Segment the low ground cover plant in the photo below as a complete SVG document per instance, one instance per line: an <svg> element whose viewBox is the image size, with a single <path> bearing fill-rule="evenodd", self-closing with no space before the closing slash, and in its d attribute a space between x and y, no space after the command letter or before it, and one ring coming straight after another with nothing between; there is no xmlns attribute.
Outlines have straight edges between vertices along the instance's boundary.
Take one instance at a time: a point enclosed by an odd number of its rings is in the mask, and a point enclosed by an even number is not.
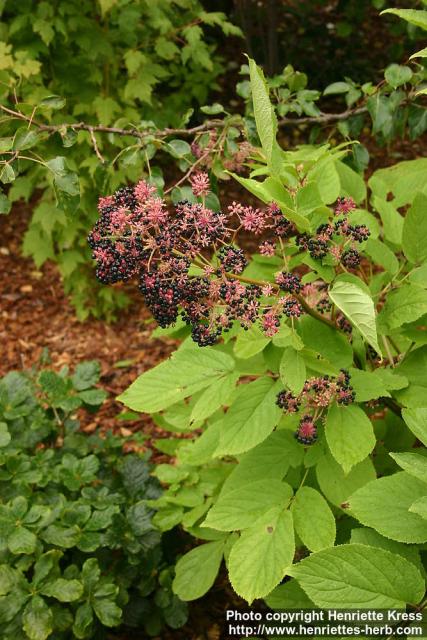
<svg viewBox="0 0 427 640"><path fill-rule="evenodd" d="M161 533L152 523L153 512L146 504L145 499L156 499L162 494L159 482L150 476L152 467L147 456L134 453L123 456L123 446L129 439L111 433L87 435L79 431L79 422L74 413L81 407L95 411L105 398L105 392L95 386L99 377L99 365L95 362L86 362L77 366L72 376L64 369L59 374L47 369L29 374L12 372L0 380L0 619L2 626L2 638L40 640L51 638L105 638L122 625L142 629L155 636L166 622L175 629L185 623L187 616L186 604L171 592L173 573L171 551L165 554Z"/></svg>
<svg viewBox="0 0 427 640"><path fill-rule="evenodd" d="M209 206L209 175L193 174L191 198L170 208L146 180L100 200L100 218L89 238L99 279L106 284L138 277L141 293L163 332L186 338L172 357L140 376L119 398L130 409L150 413L159 424L173 433L194 433L193 442L174 441L177 462L157 466L155 475L168 489L162 496L147 503L157 510L154 521L164 532L179 524L201 542L178 561L172 590L183 600L197 600L211 588L224 558L233 590L250 603L262 597L271 608L344 607L411 607L417 610L424 608L427 480L426 324L427 196L425 192L426 159L404 162L375 172L367 182L346 163L346 147L306 146L284 152L276 142L277 122L262 72L250 61L251 92L261 149L251 151L250 178L235 177L260 203L256 205L239 202L222 211Z"/></svg>

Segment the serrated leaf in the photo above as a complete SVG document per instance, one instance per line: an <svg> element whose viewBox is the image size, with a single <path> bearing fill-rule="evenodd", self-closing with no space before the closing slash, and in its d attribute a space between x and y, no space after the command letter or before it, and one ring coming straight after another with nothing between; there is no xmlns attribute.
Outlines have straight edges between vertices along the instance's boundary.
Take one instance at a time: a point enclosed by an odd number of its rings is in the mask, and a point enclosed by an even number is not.
<svg viewBox="0 0 427 640"><path fill-rule="evenodd" d="M256 325L252 325L247 331L243 331L238 334L234 347L234 352L237 358L243 359L247 359L262 351L270 341L264 334Z"/></svg>
<svg viewBox="0 0 427 640"><path fill-rule="evenodd" d="M333 514L326 501L318 491L310 487L303 486L296 493L292 506L292 510L295 528L296 532L306 547L311 551L315 552L334 545L336 533L335 519Z"/></svg>
<svg viewBox="0 0 427 640"><path fill-rule="evenodd" d="M409 428L420 441L427 447L427 408L420 408L418 409L403 409L402 416L405 422Z"/></svg>
<svg viewBox="0 0 427 640"><path fill-rule="evenodd" d="M188 601L195 600L203 596L212 586L217 576L222 559L224 550L224 540L220 540L201 545L193 549L178 560L175 569L176 573L172 587L174 592L181 600Z"/></svg>
<svg viewBox="0 0 427 640"><path fill-rule="evenodd" d="M413 452L403 452L401 453L391 453L389 454L402 469L412 476L426 483L427 483L427 457Z"/></svg>
<svg viewBox="0 0 427 640"><path fill-rule="evenodd" d="M236 593L245 599L250 605L254 599L264 597L274 589L281 581L292 564L295 548L292 514L288 511L283 511L282 507L274 507L250 528L243 532L237 542L233 545L227 563L230 581Z"/></svg>
<svg viewBox="0 0 427 640"><path fill-rule="evenodd" d="M239 376L235 372L214 381L201 395L193 407L190 417L190 424L204 420L214 413L220 407L227 405L234 390Z"/></svg>
<svg viewBox="0 0 427 640"><path fill-rule="evenodd" d="M99 380L101 369L99 361L86 361L77 365L74 373L71 378L74 388L79 391L86 390L95 385Z"/></svg>
<svg viewBox="0 0 427 640"><path fill-rule="evenodd" d="M360 332L366 340L377 352L381 354L381 350L378 343L375 315L375 308L372 298L362 289L353 283L340 281L335 283L331 290L329 291L329 295L334 304L338 307L347 318Z"/></svg>
<svg viewBox="0 0 427 640"><path fill-rule="evenodd" d="M402 241L403 252L409 261L415 264L419 264L427 260L427 219L426 215L427 207L427 196L422 193L418 193L415 197L411 206L406 213L403 226Z"/></svg>
<svg viewBox="0 0 427 640"><path fill-rule="evenodd" d="M259 138L268 163L272 170L273 174L280 174L280 156L276 141L276 136L278 127L276 114L270 100L268 88L263 72L256 64L254 60L249 59L249 68L252 98L253 102L255 121Z"/></svg>
<svg viewBox="0 0 427 640"><path fill-rule="evenodd" d="M280 480L284 478L290 466L299 466L303 460L303 449L295 439L293 433L287 430L282 429L275 431L263 442L242 456L232 472L227 478L221 490L221 496L230 491L236 489L256 480L275 479Z"/></svg>
<svg viewBox="0 0 427 640"><path fill-rule="evenodd" d="M394 554L398 554L413 564L420 570L422 571L422 566L419 552L416 546L405 545L405 544L394 541L381 535L373 529L364 527L352 528L350 542L356 544L362 544L374 547L378 547Z"/></svg>
<svg viewBox="0 0 427 640"><path fill-rule="evenodd" d="M247 482L245 478L241 480L243 484L220 494L216 502L210 510L202 526L225 531L241 530L253 525L258 518L270 510L272 506L279 504L285 508L293 493L290 485L275 479L266 479Z"/></svg>
<svg viewBox="0 0 427 640"><path fill-rule="evenodd" d="M317 606L327 609L332 608L404 608L407 603L417 604L424 594L425 585L420 573L411 563L399 556L378 548L355 544L347 544L316 552L293 567L290 573L298 580L304 590Z"/></svg>
<svg viewBox="0 0 427 640"><path fill-rule="evenodd" d="M427 541L427 523L418 515L410 512L409 508L416 499L424 496L426 492L426 487L424 483L404 472L398 472L391 476L382 477L369 483L354 493L349 500L351 514L366 526L371 527L383 535L399 542L414 543L422 543Z"/></svg>
<svg viewBox="0 0 427 640"><path fill-rule="evenodd" d="M280 383L275 384L271 378L265 376L239 387L232 404L225 416L221 426L219 446L215 454L216 456L243 453L262 442L273 430L278 423L281 414L275 403L275 397L280 388Z"/></svg>
<svg viewBox="0 0 427 640"><path fill-rule="evenodd" d="M342 467L346 475L353 466L365 459L373 449L376 443L373 427L371 422L362 409L354 405L346 406L342 406L335 404L330 407L327 415L325 431L327 443L332 454L336 460Z"/></svg>
<svg viewBox="0 0 427 640"><path fill-rule="evenodd" d="M393 14L406 21L422 29L427 30L427 11L422 10L408 9L397 9L392 8L381 11L381 15L386 14Z"/></svg>
<svg viewBox="0 0 427 640"><path fill-rule="evenodd" d="M379 369L372 372L353 368L352 367L349 371L351 378L350 383L356 395L355 402L366 402L373 399L377 399L381 397L391 397L382 379L378 373ZM400 385L396 379L396 382L400 388Z"/></svg>
<svg viewBox="0 0 427 640"><path fill-rule="evenodd" d="M275 588L265 599L267 606L272 609L310 609L314 607L313 603L294 578Z"/></svg>
<svg viewBox="0 0 427 640"><path fill-rule="evenodd" d="M299 352L291 347L289 347L284 350L280 364L280 377L285 386L289 388L291 392L297 395L300 393L303 387L307 376L305 363L304 359Z"/></svg>
<svg viewBox="0 0 427 640"><path fill-rule="evenodd" d="M329 453L320 459L316 467L316 474L319 485L326 498L333 504L338 507L345 504L349 497L359 489L371 481L376 478L376 472L371 460L368 458L353 467L350 472L346 475L341 467Z"/></svg>
<svg viewBox="0 0 427 640"><path fill-rule="evenodd" d="M409 511L419 515L420 516L425 520L427 520L427 495L424 496L418 499L410 506ZM427 527L427 522L426 525Z"/></svg>
<svg viewBox="0 0 427 640"><path fill-rule="evenodd" d="M121 402L135 411L141 411L152 413L165 409L181 400L210 385L215 380L234 370L234 360L229 355L208 347L201 349L195 345L183 349L182 347L168 359L140 376L130 387L117 398Z"/></svg>

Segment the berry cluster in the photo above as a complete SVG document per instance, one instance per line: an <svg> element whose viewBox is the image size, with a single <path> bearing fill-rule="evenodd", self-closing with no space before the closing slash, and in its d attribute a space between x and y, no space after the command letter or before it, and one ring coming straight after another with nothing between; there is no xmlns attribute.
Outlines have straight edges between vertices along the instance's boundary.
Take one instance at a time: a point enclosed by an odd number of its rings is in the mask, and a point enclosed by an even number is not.
<svg viewBox="0 0 427 640"><path fill-rule="evenodd" d="M309 253L310 257L315 260L319 260L325 258L329 254L346 268L357 269L360 263L360 254L355 248L355 243L361 243L367 240L370 236L370 232L366 225L353 225L349 223L348 215L354 210L356 205L351 198L340 198L335 207L335 216L341 216L334 224L326 223L322 224L318 227L314 236L310 236L306 233L297 235L296 239L296 243L299 248Z"/></svg>
<svg viewBox="0 0 427 640"><path fill-rule="evenodd" d="M284 237L291 233L294 227L273 204L262 210L233 203L226 213L213 211L203 203L210 189L207 173L197 173L190 179L193 192L202 202L191 203L187 201L178 202L173 211L169 211L164 200L159 197L155 187L143 180L134 187L121 188L112 196L101 198L99 202L99 218L88 238L97 265L95 274L102 283L109 284L138 277L140 290L154 318L162 328L175 323L179 316L191 327L192 337L201 346L212 344L237 321L245 330L258 321L268 337L274 335L280 329L280 318L284 315L294 318L301 316L302 308L298 301L291 295L280 298L273 287L255 285L241 276L248 263L243 250L233 245L236 234L241 230L254 234L269 233L273 238ZM301 287L299 276L284 274L283 290L289 293L297 293ZM275 252L275 243L266 241L270 254ZM274 301L269 300L274 293Z"/></svg>
<svg viewBox="0 0 427 640"><path fill-rule="evenodd" d="M179 317L190 326L193 339L201 346L213 344L236 323L245 329L257 322L267 337L273 337L278 332L282 318L298 319L308 305L321 314L329 314L332 307L327 295L327 285L318 281L303 285L304 265L300 274L289 270L289 256L295 255L296 246L317 261L329 254L345 268L357 268L361 259L353 244L367 240L370 231L363 225L350 225L348 215L356 207L350 198L339 199L334 211L339 218L333 223L325 223L319 226L314 236L300 234L274 202L261 209L234 202L224 211L214 211L207 206L206 196L210 193L209 177L205 171L191 174L190 183L196 202L180 201L171 210L152 184L142 180L133 187L120 188L114 195L99 199L99 218L88 238L96 265L96 274L101 283L110 284L138 279L140 290L153 316L161 327L173 325ZM261 255L277 260L282 258L285 269L275 274L274 283L253 281L244 274L249 263L243 250L236 245L238 233L255 236ZM336 324L345 331L351 332L350 323L338 315Z"/></svg>
<svg viewBox="0 0 427 640"><path fill-rule="evenodd" d="M326 408L334 402L343 405L348 405L354 402L355 398L355 393L350 383L351 379L349 372L343 368L336 377L327 376L314 377L305 381L303 388L300 394L296 396L291 392L283 390L278 393L276 400L276 404L287 414L297 413L303 406L305 412L312 410L314 414L305 413L299 424L299 427L295 435L298 440L305 444L310 444L315 441L317 434L315 423Z"/></svg>

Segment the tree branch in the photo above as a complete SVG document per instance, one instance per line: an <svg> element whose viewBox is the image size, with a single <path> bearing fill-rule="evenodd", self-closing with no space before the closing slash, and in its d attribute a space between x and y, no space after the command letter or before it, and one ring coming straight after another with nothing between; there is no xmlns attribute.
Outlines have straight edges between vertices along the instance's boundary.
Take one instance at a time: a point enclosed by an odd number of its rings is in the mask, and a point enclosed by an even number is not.
<svg viewBox="0 0 427 640"><path fill-rule="evenodd" d="M128 136L143 140L150 136L160 140L172 136L191 137L197 134L228 126L226 122L220 119L211 119L199 125L188 128L166 128L159 130L141 130L135 127L131 128L125 128L101 125L93 125L83 122L54 124L50 125L39 122L19 111L13 110L0 104L0 110L15 119L23 120L41 131L53 133L69 128L75 131L86 131L90 133L92 141L94 132L109 133L121 136ZM302 117L286 117L279 120L279 126L297 126L307 124L327 124L343 120L355 115L366 113L367 107L359 107L339 113L322 113L318 116Z"/></svg>

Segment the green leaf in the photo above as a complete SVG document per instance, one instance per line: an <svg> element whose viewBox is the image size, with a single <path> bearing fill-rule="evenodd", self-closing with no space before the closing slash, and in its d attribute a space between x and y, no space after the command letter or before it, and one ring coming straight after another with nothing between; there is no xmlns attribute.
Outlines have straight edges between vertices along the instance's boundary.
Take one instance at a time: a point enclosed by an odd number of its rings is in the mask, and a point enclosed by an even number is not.
<svg viewBox="0 0 427 640"><path fill-rule="evenodd" d="M168 142L168 148L173 156L177 158L181 158L187 155L191 154L191 148L189 144L183 140L175 139Z"/></svg>
<svg viewBox="0 0 427 640"><path fill-rule="evenodd" d="M420 573L411 563L399 556L378 548L355 544L345 544L315 553L294 566L290 572L299 582L307 594L318 607L327 608L404 608L407 603L417 604L424 594L424 582Z"/></svg>
<svg viewBox="0 0 427 640"><path fill-rule="evenodd" d="M389 13L389 14L393 14L406 21L422 29L427 30L427 11L423 10L405 9L397 9L391 8L385 10L381 12L381 15Z"/></svg>
<svg viewBox="0 0 427 640"><path fill-rule="evenodd" d="M237 358L242 359L247 359L262 351L270 341L261 330L256 325L252 325L247 331L243 331L238 334L234 347L234 352Z"/></svg>
<svg viewBox="0 0 427 640"><path fill-rule="evenodd" d="M361 176L350 167L343 162L337 161L335 164L339 176L342 195L352 197L354 201L358 204L365 200L367 191L365 182Z"/></svg>
<svg viewBox="0 0 427 640"><path fill-rule="evenodd" d="M262 598L271 592L281 581L292 564L295 549L292 514L279 507L274 507L249 529L243 532L238 540L233 546L227 563L230 581L236 593L245 599L250 604L257 598Z"/></svg>
<svg viewBox="0 0 427 640"><path fill-rule="evenodd" d="M41 597L35 594L31 599L26 606L22 616L22 625L25 632L30 639L31 640L44 640L49 637L53 630L53 618L52 611Z"/></svg>
<svg viewBox="0 0 427 640"><path fill-rule="evenodd" d="M404 472L398 472L391 476L384 477L374 480L357 491L349 500L351 514L366 526L371 527L383 535L399 542L414 543L422 543L427 541L427 525L421 517L408 511L415 499L425 496L426 488L424 483Z"/></svg>
<svg viewBox="0 0 427 640"><path fill-rule="evenodd" d="M427 520L427 496L424 496L418 499L410 506L409 511L419 515L420 516L425 520ZM427 522L426 525L427 527Z"/></svg>
<svg viewBox="0 0 427 640"><path fill-rule="evenodd" d="M8 430L7 425L5 422L0 422L0 448L3 447L7 446L10 442L11 440L11 436Z"/></svg>
<svg viewBox="0 0 427 640"><path fill-rule="evenodd" d="M402 237L402 246L404 253L408 260L414 264L418 264L427 260L427 221L426 217L427 205L427 195L419 192L415 197L411 206L407 212L404 221Z"/></svg>
<svg viewBox="0 0 427 640"><path fill-rule="evenodd" d="M6 162L2 167L0 170L0 181L5 184L12 182L15 180L15 172L12 166Z"/></svg>
<svg viewBox="0 0 427 640"><path fill-rule="evenodd" d="M41 136L38 132L27 128L26 126L19 128L15 133L13 145L13 149L19 151L29 149L35 145L40 140Z"/></svg>
<svg viewBox="0 0 427 640"><path fill-rule="evenodd" d="M11 534L8 539L8 546L10 551L14 554L30 554L34 552L36 548L37 544L37 539L34 533L22 526L18 526Z"/></svg>
<svg viewBox="0 0 427 640"><path fill-rule="evenodd" d="M339 94L346 93L350 90L351 86L346 82L339 81L331 84L327 86L325 90L323 91L323 95L327 96L328 95L334 95Z"/></svg>
<svg viewBox="0 0 427 640"><path fill-rule="evenodd" d="M298 395L301 391L304 385L307 376L305 363L303 358L298 351L290 347L289 347L284 350L280 365L280 377L284 385L290 389L294 394Z"/></svg>
<svg viewBox="0 0 427 640"><path fill-rule="evenodd" d="M259 378L255 381L240 386L237 391L232 404L225 416L221 426L219 446L215 454L216 456L243 453L262 442L273 430L280 418L280 411L274 402L281 385L279 381L276 385L271 378L265 376Z"/></svg>
<svg viewBox="0 0 427 640"><path fill-rule="evenodd" d="M79 599L83 593L83 587L82 583L75 579L69 580L59 578L42 586L40 592L44 595L55 598L61 602L72 602Z"/></svg>
<svg viewBox="0 0 427 640"><path fill-rule="evenodd" d="M382 397L390 397L387 387L384 383L380 373L380 368L373 372L366 371L354 368L350 368L349 372L351 376L351 385L356 395L356 402L360 403L375 399ZM398 387L400 387L398 380L396 380Z"/></svg>
<svg viewBox="0 0 427 640"><path fill-rule="evenodd" d="M309 316L304 316L299 322L299 329L304 345L316 353L319 353L337 368L346 368L350 366L353 360L353 352L348 340L345 336L341 334L334 329ZM311 367L310 366L307 360L307 367Z"/></svg>
<svg viewBox="0 0 427 640"><path fill-rule="evenodd" d="M385 239L397 245L400 245L402 241L402 235L403 231L404 219L393 205L394 203L383 200L376 196L372 198L373 205L378 212L382 220Z"/></svg>
<svg viewBox="0 0 427 640"><path fill-rule="evenodd" d="M380 535L379 533L372 529L364 527L352 528L350 542L356 544L362 544L383 549L390 552L401 556L416 566L420 570L422 571L422 567L418 549L414 546L406 545L402 543L391 540Z"/></svg>
<svg viewBox="0 0 427 640"><path fill-rule="evenodd" d="M277 146L276 139L277 130L278 126L275 111L270 101L268 87L263 72L252 59L249 59L249 67L252 97L254 109L254 113L257 130L266 159L274 174L280 174L280 157Z"/></svg>
<svg viewBox="0 0 427 640"><path fill-rule="evenodd" d="M316 474L319 485L326 498L333 504L339 507L345 504L349 497L359 489L377 477L372 461L368 458L353 467L350 472L346 475L341 467L332 456L328 454L320 459L316 467Z"/></svg>
<svg viewBox="0 0 427 640"><path fill-rule="evenodd" d="M216 380L203 392L194 405L190 417L190 422L195 423L204 420L214 413L219 408L228 404L239 377L237 373L232 373Z"/></svg>
<svg viewBox="0 0 427 640"><path fill-rule="evenodd" d="M224 113L224 108L221 104L217 103L215 103L211 105L207 105L200 107L200 110L204 113L208 115L217 115L221 113Z"/></svg>
<svg viewBox="0 0 427 640"><path fill-rule="evenodd" d="M57 157L46 162L46 166L51 170L53 177L54 189L58 208L68 213L74 213L78 206L80 201L80 185L78 175L69 169L66 162L66 158L62 157Z"/></svg>
<svg viewBox="0 0 427 640"><path fill-rule="evenodd" d="M0 193L0 215L6 215L10 212L11 208L11 204L12 204L6 195L2 193Z"/></svg>
<svg viewBox="0 0 427 640"><path fill-rule="evenodd" d="M402 326L402 324L411 322L416 320L427 313L427 291L422 287L415 284L406 284L395 290L387 296L386 302L379 315L378 320L380 326L387 332Z"/></svg>
<svg viewBox="0 0 427 640"><path fill-rule="evenodd" d="M109 627L114 627L119 625L122 621L122 610L112 601L106 598L98 598L96 597L92 599L92 607L97 617L104 626Z"/></svg>
<svg viewBox="0 0 427 640"><path fill-rule="evenodd" d="M53 523L43 531L42 538L49 544L63 548L69 548L73 547L77 544L80 537L80 530L78 526L66 527L62 527Z"/></svg>
<svg viewBox="0 0 427 640"><path fill-rule="evenodd" d="M179 559L175 567L176 573L172 587L174 592L181 600L188 601L195 600L203 596L211 587L216 579L223 556L224 546L224 540L220 540L201 545L192 550Z"/></svg>
<svg viewBox="0 0 427 640"><path fill-rule="evenodd" d="M388 246L377 239L370 238L364 245L364 252L371 257L374 262L382 267L392 275L396 275L399 268L399 263L394 253L390 250Z"/></svg>
<svg viewBox="0 0 427 640"><path fill-rule="evenodd" d="M391 453L389 454L402 469L412 476L426 483L427 483L427 457L413 452L404 452L402 453Z"/></svg>
<svg viewBox="0 0 427 640"><path fill-rule="evenodd" d="M309 609L314 607L313 603L306 594L294 578L275 588L265 599L267 606L272 609Z"/></svg>
<svg viewBox="0 0 427 640"><path fill-rule="evenodd" d="M362 409L357 406L351 405L346 407L335 404L330 407L327 415L325 431L327 443L332 454L337 461L342 467L346 475L352 467L366 458L373 449L376 443L373 427L371 422Z"/></svg>
<svg viewBox="0 0 427 640"><path fill-rule="evenodd" d="M86 602L78 607L76 611L75 616L73 627L73 632L79 640L84 638L88 636L87 631L91 625L93 621L93 612L92 608L88 602Z"/></svg>
<svg viewBox="0 0 427 640"><path fill-rule="evenodd" d="M249 482L243 477L243 484L220 494L219 498L210 510L202 526L225 531L241 530L253 525L257 519L271 509L274 505L278 504L285 508L293 493L290 485L275 479L266 479Z"/></svg>
<svg viewBox="0 0 427 640"><path fill-rule="evenodd" d="M427 56L427 48L424 48L411 55L409 59L411 60L419 57L424 58L426 58Z"/></svg>
<svg viewBox="0 0 427 640"><path fill-rule="evenodd" d="M221 496L230 491L238 488L257 480L274 479L280 480L284 478L290 466L299 466L303 460L303 449L296 441L292 432L284 429L275 431L263 442L242 456L232 472L227 478L221 490Z"/></svg>
<svg viewBox="0 0 427 640"><path fill-rule="evenodd" d="M342 312L347 318L360 332L365 339L380 355L381 351L378 342L375 318L375 309L373 301L366 292L354 283L337 281L329 292L329 295L332 301Z"/></svg>
<svg viewBox="0 0 427 640"><path fill-rule="evenodd" d="M17 571L8 565L2 564L0 567L0 596L6 595L13 590L15 586L19 579L19 575Z"/></svg>
<svg viewBox="0 0 427 640"><path fill-rule="evenodd" d="M55 109L60 109L64 107L66 103L66 99L62 97L55 95L51 95L42 99L39 104L39 107L43 108L52 109L57 110Z"/></svg>
<svg viewBox="0 0 427 640"><path fill-rule="evenodd" d="M395 89L400 86L410 81L413 74L411 68L405 65L401 65L393 63L388 66L385 71L385 78L388 83Z"/></svg>
<svg viewBox="0 0 427 640"><path fill-rule="evenodd" d="M170 406L204 388L209 386L217 379L228 373L232 372L234 368L234 360L228 355L208 346L202 349L193 344L189 347L181 348L173 354L170 358L143 374L124 392L117 399L133 410L154 413Z"/></svg>
<svg viewBox="0 0 427 640"><path fill-rule="evenodd" d="M335 519L333 514L326 501L318 491L310 487L303 486L298 491L295 496L292 506L292 510L295 528L296 532L301 539L303 543L309 550L314 552L334 545L336 533Z"/></svg>
<svg viewBox="0 0 427 640"><path fill-rule="evenodd" d="M99 380L101 369L99 361L86 361L76 366L75 372L71 378L74 388L79 391L86 390L95 385Z"/></svg>
<svg viewBox="0 0 427 640"><path fill-rule="evenodd" d="M417 409L403 409L402 416L405 422L409 428L420 441L427 447L427 408L421 408Z"/></svg>

